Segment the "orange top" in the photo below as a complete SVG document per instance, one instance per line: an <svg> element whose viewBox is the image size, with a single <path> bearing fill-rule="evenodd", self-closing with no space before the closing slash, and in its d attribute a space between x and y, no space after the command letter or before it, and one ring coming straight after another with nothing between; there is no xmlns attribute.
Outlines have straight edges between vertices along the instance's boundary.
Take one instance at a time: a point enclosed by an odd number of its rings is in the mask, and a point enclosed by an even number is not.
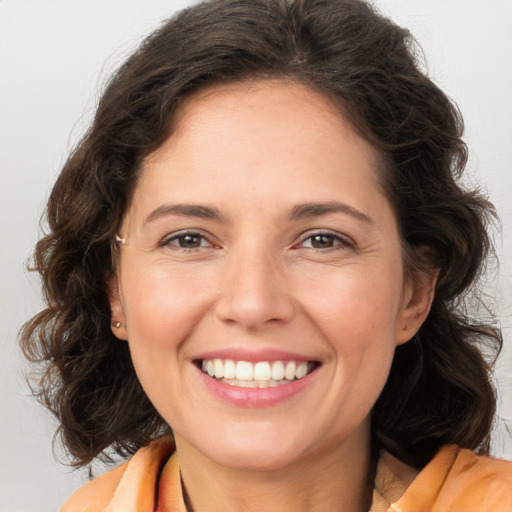
<svg viewBox="0 0 512 512"><path fill-rule="evenodd" d="M444 446L422 471L416 474L410 468L387 453L383 454L378 464L373 501L370 512L512 512L512 462L476 455L472 451L452 446ZM172 438L161 438L138 451L128 462L84 485L63 506L60 512L186 512L182 494L178 461Z"/></svg>

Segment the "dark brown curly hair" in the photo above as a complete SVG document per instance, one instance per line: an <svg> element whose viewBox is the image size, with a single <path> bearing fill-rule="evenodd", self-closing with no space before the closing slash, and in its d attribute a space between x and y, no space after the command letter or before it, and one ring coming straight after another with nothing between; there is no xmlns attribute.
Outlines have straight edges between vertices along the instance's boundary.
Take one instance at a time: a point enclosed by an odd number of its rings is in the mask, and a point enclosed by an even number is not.
<svg viewBox="0 0 512 512"><path fill-rule="evenodd" d="M100 100L92 126L70 155L52 191L46 210L47 233L36 245L34 260L42 281L47 307L23 326L20 338L25 355L42 370L35 391L39 398L59 419L61 439L79 466L112 449L124 457L170 429L151 404L138 382L127 346L112 335L106 282L114 272L113 243L146 156L159 147L172 131L173 114L192 92L217 84L248 79L281 78L300 82L334 101L360 134L380 152L386 167L384 187L398 218L406 267L411 271L435 267L439 272L431 312L413 340L397 348L389 379L372 412L373 441L405 462L421 468L441 445L450 443L485 452L496 407L490 372L492 361L481 354L484 345L497 355L501 346L501 332L491 324L470 320L464 301L482 271L490 246L488 224L495 215L491 205L475 191L464 191L458 183L466 163L467 149L461 138L464 126L458 109L420 69L417 48L409 32L378 14L372 6L361 0L213 0L182 11L149 36L112 77Z"/></svg>

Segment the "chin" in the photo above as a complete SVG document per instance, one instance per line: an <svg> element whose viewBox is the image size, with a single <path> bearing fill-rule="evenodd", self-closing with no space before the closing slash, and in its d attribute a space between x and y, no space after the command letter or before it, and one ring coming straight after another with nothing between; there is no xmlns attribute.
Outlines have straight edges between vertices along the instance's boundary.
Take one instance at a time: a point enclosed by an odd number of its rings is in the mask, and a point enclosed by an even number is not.
<svg viewBox="0 0 512 512"><path fill-rule="evenodd" d="M227 468L244 471L273 471L281 469L294 463L299 458L299 454L304 451L304 447L300 447L290 439L283 439L282 434L279 434L280 439L259 439L254 436L246 436L238 442L234 444L233 439L217 440L202 452L209 458L217 464Z"/></svg>

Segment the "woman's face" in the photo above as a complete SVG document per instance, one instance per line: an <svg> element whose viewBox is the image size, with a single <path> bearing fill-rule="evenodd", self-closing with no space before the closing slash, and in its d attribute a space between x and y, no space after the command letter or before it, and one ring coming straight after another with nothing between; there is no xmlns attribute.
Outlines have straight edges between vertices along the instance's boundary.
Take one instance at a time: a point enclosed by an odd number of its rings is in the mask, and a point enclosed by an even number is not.
<svg viewBox="0 0 512 512"><path fill-rule="evenodd" d="M378 182L378 155L323 96L290 82L256 81L208 89L188 99L180 110L172 136L147 159L119 234L127 240L121 247L116 278L110 284L112 319L124 323L115 335L127 339L137 374L149 398L174 431L178 447L225 466L249 469L281 468L313 456L350 449L368 443L369 413L385 383L396 345L408 341L427 313L428 294L418 294L414 283L405 280L395 215Z"/></svg>

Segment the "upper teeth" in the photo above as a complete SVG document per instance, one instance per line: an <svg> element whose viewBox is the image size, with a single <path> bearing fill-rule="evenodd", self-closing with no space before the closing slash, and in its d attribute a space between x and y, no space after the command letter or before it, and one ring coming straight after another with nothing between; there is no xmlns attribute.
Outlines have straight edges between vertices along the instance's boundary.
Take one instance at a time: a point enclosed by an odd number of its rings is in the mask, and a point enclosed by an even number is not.
<svg viewBox="0 0 512 512"><path fill-rule="evenodd" d="M210 376L219 379L235 379L238 381L279 381L285 379L289 381L303 378L312 368L312 363L291 361L280 361L268 362L264 361L253 363L246 361L238 361L217 359L202 360L202 370Z"/></svg>

